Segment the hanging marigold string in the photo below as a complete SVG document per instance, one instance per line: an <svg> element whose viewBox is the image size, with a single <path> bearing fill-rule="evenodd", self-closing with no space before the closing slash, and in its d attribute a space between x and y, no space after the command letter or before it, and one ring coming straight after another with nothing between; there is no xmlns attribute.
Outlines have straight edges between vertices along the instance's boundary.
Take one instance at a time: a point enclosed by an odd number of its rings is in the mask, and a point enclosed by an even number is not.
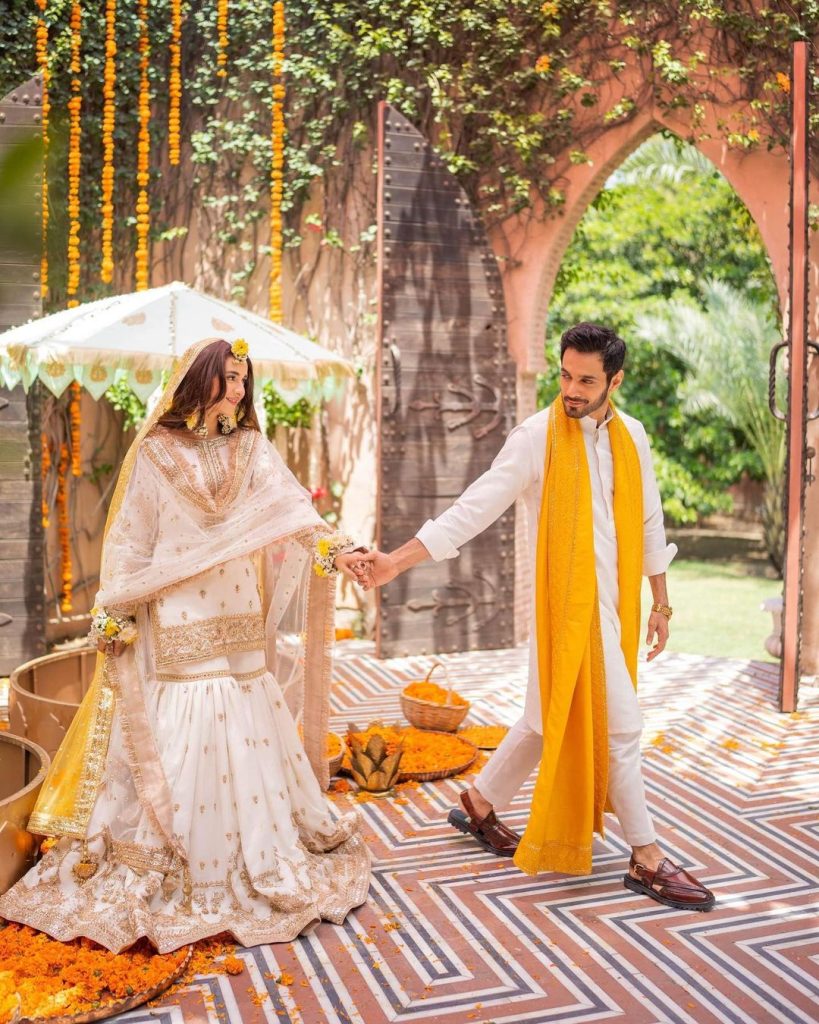
<svg viewBox="0 0 819 1024"><path fill-rule="evenodd" d="M282 287L281 283L283 238L282 227L282 209L285 130L284 111L285 88L283 83L285 36L285 13L283 0L276 0L273 9L273 69L272 145L271 184L270 188L271 256L269 295L269 318L275 322L282 322Z"/></svg>
<svg viewBox="0 0 819 1024"><path fill-rule="evenodd" d="M104 102L102 124L103 158L101 189L101 213L102 217L101 238L102 259L101 264L101 279L105 284L112 281L114 265L113 260L113 233L114 149L116 65L116 0L106 0L105 18L106 22L105 59L103 85L103 96Z"/></svg>
<svg viewBox="0 0 819 1024"><path fill-rule="evenodd" d="M217 33L218 37L217 46L217 76L221 78L227 77L227 49L229 41L228 28L229 0L218 0L217 13Z"/></svg>
<svg viewBox="0 0 819 1024"><path fill-rule="evenodd" d="M149 260L148 256L149 210L148 188L150 175L149 169L150 151L150 96L149 77L150 45L148 29L148 0L138 0L139 39L138 46L140 57L140 81L138 103L139 127L137 163L137 173L138 195L136 207L136 222L137 239L135 285L137 291L146 290L149 286Z"/></svg>
<svg viewBox="0 0 819 1024"><path fill-rule="evenodd" d="M169 100L168 131L169 161L172 166L177 166L180 161L180 136L181 120L180 109L182 88L181 83L181 0L171 0L171 37L169 46L170 50Z"/></svg>
<svg viewBox="0 0 819 1024"><path fill-rule="evenodd" d="M47 478L52 465L50 447L47 433L41 432L41 476L42 484L41 503L42 525L44 529L48 528L50 524L49 516L50 510L46 495L46 490Z"/></svg>
<svg viewBox="0 0 819 1024"><path fill-rule="evenodd" d="M48 257L47 246L49 217L48 196L48 176L47 172L49 137L49 122L50 106L49 95L50 73L48 61L48 28L44 17L48 0L37 0L40 16L37 21L36 32L36 61L41 73L42 83L42 94L41 117L43 151L42 164L41 213L41 248L40 293L42 298L46 298L48 293Z"/></svg>
<svg viewBox="0 0 819 1024"><path fill-rule="evenodd" d="M68 103L69 117L68 172L68 212L67 287L68 307L78 306L77 296L80 280L80 188L81 154L81 37L82 9L80 3L75 0L71 7L70 24L71 35L70 48L71 94Z"/></svg>
<svg viewBox="0 0 819 1024"><path fill-rule="evenodd" d="M58 466L57 499L58 525L58 533L61 557L60 565L62 586L60 596L60 609L64 612L71 612L73 607L72 592L73 574L71 556L71 546L67 494L67 470L69 462L69 453L67 444L63 443L60 449L60 460Z"/></svg>
<svg viewBox="0 0 819 1024"><path fill-rule="evenodd" d="M75 478L81 476L81 400L82 386L74 380L70 386L69 414L71 431L71 454L72 474Z"/></svg>

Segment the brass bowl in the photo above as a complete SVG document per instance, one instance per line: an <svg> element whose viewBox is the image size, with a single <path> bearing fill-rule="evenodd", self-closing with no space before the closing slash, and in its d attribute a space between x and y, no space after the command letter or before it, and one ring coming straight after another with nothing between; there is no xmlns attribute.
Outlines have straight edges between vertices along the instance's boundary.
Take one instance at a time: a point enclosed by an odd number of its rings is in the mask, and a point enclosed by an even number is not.
<svg viewBox="0 0 819 1024"><path fill-rule="evenodd" d="M0 733L0 894L6 892L36 861L39 841L25 829L50 764L50 758L46 751L32 741L7 733Z"/></svg>
<svg viewBox="0 0 819 1024"><path fill-rule="evenodd" d="M9 688L9 718L11 731L32 741L41 747L53 758L93 678L97 649L89 646L47 655L22 664L11 673Z"/></svg>

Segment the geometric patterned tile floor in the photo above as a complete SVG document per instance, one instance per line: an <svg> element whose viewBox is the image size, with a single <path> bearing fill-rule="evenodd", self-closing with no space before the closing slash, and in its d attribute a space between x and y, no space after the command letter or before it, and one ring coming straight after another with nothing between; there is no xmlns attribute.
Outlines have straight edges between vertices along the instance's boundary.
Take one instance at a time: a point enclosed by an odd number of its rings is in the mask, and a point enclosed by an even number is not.
<svg viewBox="0 0 819 1024"><path fill-rule="evenodd" d="M402 792L400 799L361 804L375 861L371 898L340 927L324 924L291 944L238 950L247 967L239 977L202 977L163 1005L122 1015L119 1021L173 1024L441 1024L621 1021L630 1024L760 1024L819 1020L819 688L803 685L798 714L782 715L775 710L777 665L672 654L641 667L640 697L644 715L644 772L654 819L667 852L716 889L718 905L709 915L669 910L625 890L621 881L628 855L614 818L609 818L606 839L596 841L593 874L585 879L550 874L531 879L446 826L446 814L463 782L445 781ZM397 720L399 690L428 667L429 659L411 658L383 662L350 648L336 661L335 726L342 733L348 721ZM447 656L452 678L473 703L471 721L512 722L522 706L527 660L525 648ZM504 817L513 827L524 828L532 781ZM274 983L283 970L295 978L288 988Z"/></svg>

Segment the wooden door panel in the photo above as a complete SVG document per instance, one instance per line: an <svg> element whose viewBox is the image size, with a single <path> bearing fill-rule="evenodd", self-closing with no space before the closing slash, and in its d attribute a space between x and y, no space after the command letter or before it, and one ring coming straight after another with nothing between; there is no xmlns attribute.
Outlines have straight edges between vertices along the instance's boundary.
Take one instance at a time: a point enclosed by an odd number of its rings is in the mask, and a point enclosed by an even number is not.
<svg viewBox="0 0 819 1024"><path fill-rule="evenodd" d="M443 161L414 127L395 110L382 104L379 133L379 327L381 362L379 378L378 544L389 551L412 537L427 518L435 518L489 467L516 420L515 370L507 355L503 295L497 264L478 215ZM514 643L514 506L479 537L465 545L457 559L425 563L378 591L377 641L380 656L503 647Z"/></svg>

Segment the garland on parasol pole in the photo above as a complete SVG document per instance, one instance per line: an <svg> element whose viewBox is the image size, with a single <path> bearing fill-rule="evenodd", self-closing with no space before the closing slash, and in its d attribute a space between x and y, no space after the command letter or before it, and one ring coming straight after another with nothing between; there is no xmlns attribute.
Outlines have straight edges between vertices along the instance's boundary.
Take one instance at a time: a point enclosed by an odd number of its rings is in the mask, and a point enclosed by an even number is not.
<svg viewBox="0 0 819 1024"><path fill-rule="evenodd" d="M138 104L139 127L137 157L137 173L138 195L136 207L136 220L137 242L135 264L135 291L146 290L149 286L149 269L148 236L150 226L148 188L150 177L150 93L149 78L150 46L148 26L148 0L138 0L139 42L138 41L140 77Z"/></svg>
<svg viewBox="0 0 819 1024"><path fill-rule="evenodd" d="M70 47L71 96L68 103L69 115L68 176L68 213L69 227L67 252L68 262L66 295L68 307L76 307L79 303L76 297L80 281L80 182L81 160L81 108L82 104L81 87L81 39L82 11L81 4L75 0L71 7L70 24L71 33Z"/></svg>
<svg viewBox="0 0 819 1024"><path fill-rule="evenodd" d="M81 401L82 385L76 381L72 381L70 388L69 415L70 422L71 454L72 476L77 477L82 475L81 464Z"/></svg>
<svg viewBox="0 0 819 1024"><path fill-rule="evenodd" d="M113 275L113 233L114 149L116 65L116 0L106 0L105 20L106 24L105 57L103 88L104 103L102 124L103 158L101 189L101 212L102 216L101 241L102 256L100 278L105 283L111 283Z"/></svg>
<svg viewBox="0 0 819 1024"><path fill-rule="evenodd" d="M71 556L71 545L69 521L66 478L69 459L69 453L67 444L63 443L60 448L60 460L58 466L57 499L58 523L58 533L61 557L61 577L60 610L67 613L73 610L73 570Z"/></svg>
<svg viewBox="0 0 819 1024"><path fill-rule="evenodd" d="M42 83L41 121L43 147L41 201L41 246L40 291L41 298L46 298L48 294L48 229L49 217L48 194L48 163L50 103L49 98L50 73L48 59L48 27L44 17L48 0L36 0L41 15L37 18L36 35L36 61L41 73Z"/></svg>
<svg viewBox="0 0 819 1024"><path fill-rule="evenodd" d="M41 504L42 525L44 529L48 528L50 523L49 518L49 506L46 494L46 488L48 475L51 468L51 456L49 438L44 430L41 434L41 479L42 483Z"/></svg>
<svg viewBox="0 0 819 1024"><path fill-rule="evenodd" d="M181 0L171 0L171 37L169 46L170 56L168 135L169 161L172 166L178 166L180 161L180 137L181 119L180 108L182 88L181 83L181 25L182 21L181 6Z"/></svg>
<svg viewBox="0 0 819 1024"><path fill-rule="evenodd" d="M281 281L283 237L282 228L282 211L285 128L284 113L285 88L283 83L285 36L285 13L283 0L276 0L273 7L273 54L272 153L270 199L271 243L269 297L269 318L275 322L282 323L282 285Z"/></svg>

